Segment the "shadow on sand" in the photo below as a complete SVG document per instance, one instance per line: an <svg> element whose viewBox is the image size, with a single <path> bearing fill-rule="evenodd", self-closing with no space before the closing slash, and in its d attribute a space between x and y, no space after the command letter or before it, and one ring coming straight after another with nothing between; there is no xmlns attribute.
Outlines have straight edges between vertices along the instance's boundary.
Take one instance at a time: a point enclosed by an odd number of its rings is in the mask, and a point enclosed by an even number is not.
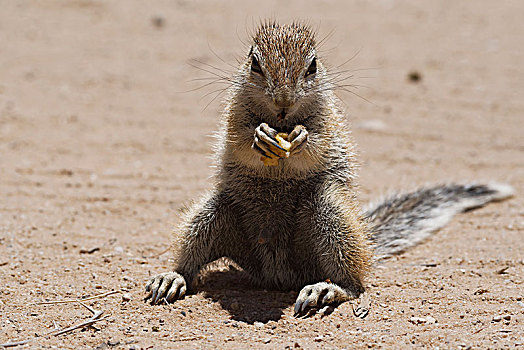
<svg viewBox="0 0 524 350"><path fill-rule="evenodd" d="M246 272L232 268L225 271L207 271L203 273L198 284L198 290L204 292L204 297L217 302L232 315L233 320L245 322L251 324L258 322L266 323L269 321L277 321L283 316L283 310L293 304L298 294L297 292L286 292L260 289L252 284Z"/></svg>

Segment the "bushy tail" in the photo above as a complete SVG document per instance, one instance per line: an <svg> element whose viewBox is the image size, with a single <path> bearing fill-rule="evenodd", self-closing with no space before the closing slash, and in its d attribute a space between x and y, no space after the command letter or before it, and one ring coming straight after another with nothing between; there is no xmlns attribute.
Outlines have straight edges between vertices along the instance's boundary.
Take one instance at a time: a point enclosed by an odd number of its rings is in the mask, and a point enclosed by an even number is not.
<svg viewBox="0 0 524 350"><path fill-rule="evenodd" d="M364 215L369 218L372 231L372 239L376 245L375 250L377 256L382 257L399 253L427 238L434 231L442 227L457 213L480 207L489 202L502 200L512 196L513 190L510 186L501 184L471 184L465 185L451 184L419 189L414 192L391 196L381 203L365 210Z"/></svg>

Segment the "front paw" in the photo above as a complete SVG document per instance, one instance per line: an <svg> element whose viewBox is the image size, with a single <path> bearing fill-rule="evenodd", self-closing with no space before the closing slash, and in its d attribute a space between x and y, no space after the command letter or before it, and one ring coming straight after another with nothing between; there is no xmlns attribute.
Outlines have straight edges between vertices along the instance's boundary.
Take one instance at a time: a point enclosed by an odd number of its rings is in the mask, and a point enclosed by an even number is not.
<svg viewBox="0 0 524 350"><path fill-rule="evenodd" d="M160 301L165 300L170 303L183 298L186 292L186 282L183 276L176 272L169 272L165 273L161 273L150 279L146 286L146 292L149 293L145 300L151 298L151 304L158 304Z"/></svg>
<svg viewBox="0 0 524 350"><path fill-rule="evenodd" d="M290 150L290 155L294 155L302 152L307 144L309 134L306 128L301 125L297 125L289 135L288 140L291 144Z"/></svg>
<svg viewBox="0 0 524 350"><path fill-rule="evenodd" d="M315 309L319 309L326 306L343 302L351 299L347 292L336 284L325 282L320 282L313 285L309 285L304 287L299 294L295 303L294 311L296 316L305 314L309 311Z"/></svg>
<svg viewBox="0 0 524 350"><path fill-rule="evenodd" d="M288 150L279 143L277 139L278 133L275 129L271 128L267 123L262 123L255 129L254 140L252 147L255 151L259 153L264 157L268 158L273 159L285 158L289 156Z"/></svg>

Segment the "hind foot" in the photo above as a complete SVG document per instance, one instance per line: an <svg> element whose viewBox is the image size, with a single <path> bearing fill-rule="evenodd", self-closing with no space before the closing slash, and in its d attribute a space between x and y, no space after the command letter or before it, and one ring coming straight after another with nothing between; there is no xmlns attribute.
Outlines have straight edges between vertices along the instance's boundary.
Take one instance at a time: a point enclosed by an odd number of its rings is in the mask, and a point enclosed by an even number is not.
<svg viewBox="0 0 524 350"><path fill-rule="evenodd" d="M348 292L336 284L325 282L320 282L313 285L309 285L304 287L299 294L295 303L294 311L296 316L302 316L318 310L327 306L337 305L354 297L348 294Z"/></svg>
<svg viewBox="0 0 524 350"><path fill-rule="evenodd" d="M164 300L170 303L183 298L187 290L185 278L177 272L168 272L166 273L161 273L150 279L145 288L148 293L145 300L151 299L151 305L158 304Z"/></svg>

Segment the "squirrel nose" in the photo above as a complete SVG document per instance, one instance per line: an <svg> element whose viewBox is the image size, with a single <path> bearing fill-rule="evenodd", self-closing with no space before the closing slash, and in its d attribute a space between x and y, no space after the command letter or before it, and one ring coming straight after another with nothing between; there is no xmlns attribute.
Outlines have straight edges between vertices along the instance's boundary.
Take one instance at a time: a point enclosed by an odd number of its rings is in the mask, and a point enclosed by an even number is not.
<svg viewBox="0 0 524 350"><path fill-rule="evenodd" d="M285 87L283 87L275 89L273 96L273 101L277 107L282 108L288 108L292 106L295 102L295 95L289 88Z"/></svg>

